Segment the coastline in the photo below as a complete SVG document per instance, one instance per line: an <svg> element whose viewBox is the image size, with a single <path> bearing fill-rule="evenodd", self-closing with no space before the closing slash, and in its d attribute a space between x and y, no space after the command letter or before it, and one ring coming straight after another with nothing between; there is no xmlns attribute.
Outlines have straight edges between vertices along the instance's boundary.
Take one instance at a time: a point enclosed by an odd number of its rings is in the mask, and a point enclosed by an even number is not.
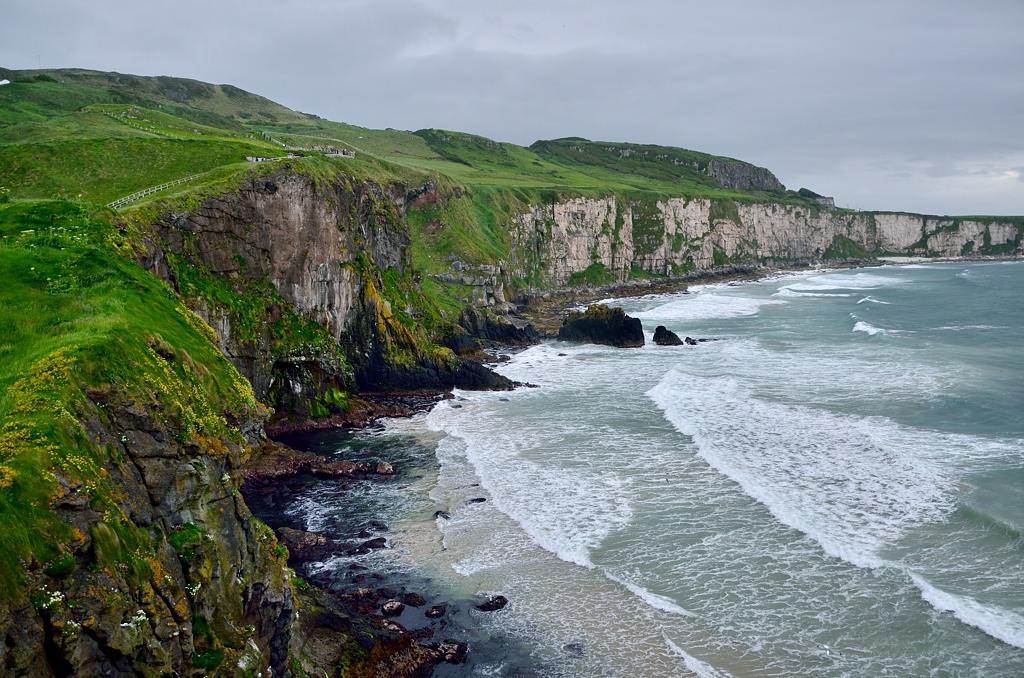
<svg viewBox="0 0 1024 678"><path fill-rule="evenodd" d="M758 264L723 267L692 273L682 276L582 287L524 295L519 298L519 314L531 321L543 338L556 336L563 316L572 308L604 299L615 299L686 291L690 285L699 285L761 280L780 273L808 271L821 271L875 267L889 265L914 265L934 263L1024 261L1024 256L1007 255L1003 256L910 257L900 256L883 256L868 258L833 260L805 260L783 265Z"/></svg>
<svg viewBox="0 0 1024 678"><path fill-rule="evenodd" d="M361 651L372 665L372 675L462 675L481 662L512 661L519 675L533 675L528 649L514 639L484 631L480 617L502 609L506 601L497 597L469 597L420 572L410 572L389 562L388 550L404 547L372 498L383 492L413 492L402 484L437 471L438 459L411 448L392 455L370 444L358 446L369 427L291 432L276 436L248 466L242 491L253 514L274 529L279 541L289 549L288 564L296 573L297 594L315 614L302 626L300 646L317 657L339 651L329 663L345 663ZM288 511L290 501L315 486L346 505L344 522L307 531L307 515ZM333 453L342 447L344 460ZM325 623L330 630L324 634L319 627ZM350 640L358 639L358 649Z"/></svg>
<svg viewBox="0 0 1024 678"><path fill-rule="evenodd" d="M463 639L472 634L473 616L467 611L476 601L449 599L437 582L421 578L404 577L372 569L365 570L357 568L348 570L340 580L310 578L313 583L334 597L345 614L385 637L404 654L414 645L425 648L412 654L427 663L440 661L461 664L468 653L488 652L486 642L476 645ZM345 427L347 432L372 427L381 417L408 417L429 409L451 394L440 393L416 393L412 394L369 394L362 396L372 405L357 417L341 416L315 425L300 427L281 427L271 430L275 440L284 440L318 431ZM695 282L706 284L763 279L782 272L933 263L954 263L960 261L1019 261L1020 257L989 258L965 257L949 258L885 257L867 261L826 266L760 267L752 270L705 275L700 278L620 291L616 298L678 291ZM526 317L554 317L572 306L610 296L608 288L594 288L552 295L532 306L528 305L522 311ZM353 540L371 541L382 538L387 540L387 528L367 530L365 525L353 525L353 533L333 539L333 549L350 550ZM311 562L329 556L322 542L293 550L295 558L288 563L298 571ZM418 600L425 599L420 606L408 606L397 619L382 612L382 605L390 601ZM391 478L376 478L358 472L342 481L342 493L353 482L392 482ZM446 607L440 622L423 621L423 611L439 605ZM435 676L456 670L455 666L439 664ZM296 529L285 524L268 522L276 531ZM460 629L461 639L443 635L452 628ZM339 595L333 590L341 581L346 582ZM253 511L262 519L267 515L254 506ZM497 651L491 639L491 652Z"/></svg>

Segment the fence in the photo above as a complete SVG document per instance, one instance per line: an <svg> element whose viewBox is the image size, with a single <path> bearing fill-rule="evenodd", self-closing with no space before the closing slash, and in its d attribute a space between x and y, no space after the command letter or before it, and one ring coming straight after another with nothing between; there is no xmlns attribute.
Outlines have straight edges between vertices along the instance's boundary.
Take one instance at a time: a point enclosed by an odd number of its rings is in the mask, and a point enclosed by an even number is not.
<svg viewBox="0 0 1024 678"><path fill-rule="evenodd" d="M116 210L126 205L147 196L173 186L182 184L199 178L202 174L192 175L192 176L165 183L160 185L148 188L118 199L107 204L106 206Z"/></svg>

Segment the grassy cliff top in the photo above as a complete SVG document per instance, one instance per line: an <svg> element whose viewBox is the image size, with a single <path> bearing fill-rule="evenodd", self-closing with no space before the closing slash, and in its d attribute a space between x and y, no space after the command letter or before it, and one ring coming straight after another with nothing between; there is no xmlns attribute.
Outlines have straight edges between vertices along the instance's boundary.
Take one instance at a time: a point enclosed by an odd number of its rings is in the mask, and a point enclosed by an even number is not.
<svg viewBox="0 0 1024 678"><path fill-rule="evenodd" d="M295 111L235 87L168 77L147 77L73 69L26 71L0 70L0 75L13 81L0 89L0 183L14 198L37 199L64 198L106 203L131 193L198 174L243 171L249 157L275 158L292 154L325 156L358 172L393 174L397 179L441 177L466 187L551 190L579 194L605 194L617 191L651 191L667 195L800 202L808 200L779 186L772 190L738 184L716 168L729 167L737 171L771 176L769 171L736 160L674 148L570 139L537 142L528 148L465 133L442 130L374 130L326 120ZM340 150L356 152L356 158L340 157Z"/></svg>

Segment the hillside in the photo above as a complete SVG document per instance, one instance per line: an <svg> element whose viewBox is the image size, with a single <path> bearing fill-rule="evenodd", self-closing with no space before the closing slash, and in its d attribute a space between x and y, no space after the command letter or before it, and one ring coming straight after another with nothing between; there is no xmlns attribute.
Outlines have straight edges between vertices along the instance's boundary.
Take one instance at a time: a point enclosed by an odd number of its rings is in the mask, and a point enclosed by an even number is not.
<svg viewBox="0 0 1024 678"><path fill-rule="evenodd" d="M302 114L233 87L165 77L151 78L77 70L15 72L0 70L0 76L12 79L12 84L0 90L0 141L7 157L0 169L0 182L16 191L14 197L51 197L59 191L88 199L104 200L114 188L127 187L127 176L138 177L137 189L155 179L174 180L182 175L225 166L254 155L283 155L282 145L296 149L333 146L352 150L421 173L441 173L467 185L601 191L612 189L655 190L679 195L749 199L766 198L804 204L808 200L785 190L769 171L739 161L678 149L574 140L539 142L527 148L462 133L434 130L411 132L365 129ZM123 139L103 157L86 141ZM44 178L25 182L30 168L42 165ZM84 168L93 166L102 180L90 181ZM192 157L190 162L172 160L177 156Z"/></svg>

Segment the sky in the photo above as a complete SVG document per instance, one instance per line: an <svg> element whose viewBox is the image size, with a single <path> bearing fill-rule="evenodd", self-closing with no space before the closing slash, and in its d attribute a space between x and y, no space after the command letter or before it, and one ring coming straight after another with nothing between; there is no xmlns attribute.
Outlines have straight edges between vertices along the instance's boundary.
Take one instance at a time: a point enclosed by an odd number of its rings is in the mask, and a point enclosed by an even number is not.
<svg viewBox="0 0 1024 678"><path fill-rule="evenodd" d="M846 207L939 214L1024 215L1024 0L700 0L218 0L132 0L5 0L0 10L0 66L15 69L74 67L143 75L169 75L238 86L297 110L366 127L414 130L431 127L458 130L519 144L565 136L676 146L737 158L771 169L788 188L808 187Z"/></svg>

